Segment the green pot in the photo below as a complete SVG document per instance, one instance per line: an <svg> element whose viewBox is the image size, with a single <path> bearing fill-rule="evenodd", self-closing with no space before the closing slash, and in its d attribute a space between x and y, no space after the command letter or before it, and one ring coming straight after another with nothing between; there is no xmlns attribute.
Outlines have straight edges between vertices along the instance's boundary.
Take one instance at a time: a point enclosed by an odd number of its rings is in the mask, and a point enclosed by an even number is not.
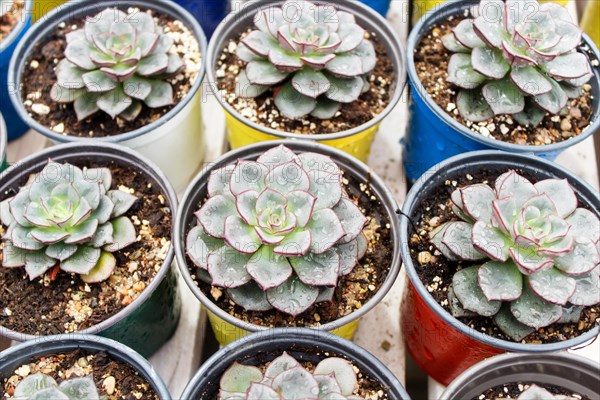
<svg viewBox="0 0 600 400"><path fill-rule="evenodd" d="M95 334L116 340L132 348L147 358L160 348L175 332L179 320L181 308L181 299L178 291L176 266L173 264L174 252L172 245L159 271L152 281L134 301L116 314L98 324L79 332L83 334ZM92 159L96 161L114 161L121 165L132 166L144 172L152 183L161 188L166 202L170 207L174 221L177 205L177 198L168 180L156 165L133 150L115 144L101 143L89 144L75 143L52 147L29 157L10 167L1 175L0 193L18 189L30 174L40 171L50 158L57 162L73 162L78 160ZM0 325L0 334L10 339L22 342L30 340L40 340L36 336L13 331Z"/></svg>

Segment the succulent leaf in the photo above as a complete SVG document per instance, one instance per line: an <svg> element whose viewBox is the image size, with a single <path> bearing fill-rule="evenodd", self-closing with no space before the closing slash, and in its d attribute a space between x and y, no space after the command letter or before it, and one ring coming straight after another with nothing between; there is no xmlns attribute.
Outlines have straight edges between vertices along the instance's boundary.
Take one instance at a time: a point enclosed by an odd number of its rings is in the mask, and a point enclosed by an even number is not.
<svg viewBox="0 0 600 400"><path fill-rule="evenodd" d="M591 68L589 58L581 52L575 51L581 40L582 30L572 21L567 9L556 4L540 6L536 0L518 1L512 0L505 2L483 0L471 9L471 18L464 19L454 28L452 33L442 37L442 45L453 54L449 60L447 81L463 89L472 90L476 92L470 96L461 91L457 100L458 110L463 117L473 122L478 122L491 118L481 103L485 101L496 114L511 114L522 125L536 126L545 116L540 109L557 115L566 104L568 99L581 96L581 86L589 80ZM510 81L505 77L510 74Z"/></svg>
<svg viewBox="0 0 600 400"><path fill-rule="evenodd" d="M291 119L298 119L313 113L316 118L331 119L339 109L339 103L351 103L360 96L363 85L363 77L375 67L377 59L373 44L365 38L365 30L357 25L353 15L339 11L331 5L316 5L306 1L298 2L289 0L281 6L259 11L255 16L254 22L257 29L246 35L237 46L236 55L248 64L238 77L237 95L244 97L257 97L272 88L275 99L275 104L282 115Z"/></svg>
<svg viewBox="0 0 600 400"><path fill-rule="evenodd" d="M475 312L480 315L489 317L495 315L500 309L502 302L493 300L489 302L486 298L484 293L478 283L478 267L468 267L459 271L454 275L452 285L456 296L459 300L462 306L467 310Z"/></svg>
<svg viewBox="0 0 600 400"><path fill-rule="evenodd" d="M48 375L38 372L27 377L20 382L15 388L14 397L25 400L100 400L99 394L92 377L90 376L65 380L58 385L54 379Z"/></svg>
<svg viewBox="0 0 600 400"><path fill-rule="evenodd" d="M499 328L507 335L515 341L519 342L529 335L535 331L535 329L523 324L516 319L512 313L508 304L504 304L500 310L494 317L494 321Z"/></svg>

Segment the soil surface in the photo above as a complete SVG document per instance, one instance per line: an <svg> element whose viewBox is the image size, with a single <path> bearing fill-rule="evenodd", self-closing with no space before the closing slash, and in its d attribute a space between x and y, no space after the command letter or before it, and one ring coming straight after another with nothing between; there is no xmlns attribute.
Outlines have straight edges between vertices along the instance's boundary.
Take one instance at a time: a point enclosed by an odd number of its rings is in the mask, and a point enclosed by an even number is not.
<svg viewBox="0 0 600 400"><path fill-rule="evenodd" d="M335 133L351 129L366 123L382 112L388 105L397 84L394 66L384 46L379 40L375 33L369 33L365 36L373 42L377 57L377 63L373 71L367 75L370 86L370 90L363 94L354 102L342 105L335 117L326 121L309 115L296 120L291 120L280 115L278 110L274 103L273 91L269 90L257 98L238 98L235 94L236 81L239 73L245 69L247 63L239 59L235 53L239 39L230 41L217 62L216 69L217 84L220 91L219 95L244 117L263 126L284 132L300 134L324 134Z"/></svg>
<svg viewBox="0 0 600 400"><path fill-rule="evenodd" d="M173 87L174 98L173 105L161 108L150 108L143 103L142 110L137 118L130 122L118 117L114 120L107 114L101 110L82 121L78 121L72 103L64 104L52 101L50 91L56 80L55 67L63 59L66 46L66 34L84 26L85 18L79 18L58 25L55 31L36 44L25 64L22 80L21 92L25 108L31 117L41 124L59 134L83 137L103 137L123 134L143 127L159 119L184 99L195 82L201 67L202 59L198 42L191 31L181 22L162 14L158 15L151 10L142 10L153 15L158 26L162 26L165 33L175 40L171 51L175 51L184 61L185 67L183 71L167 80ZM128 10L118 7L126 12Z"/></svg>
<svg viewBox="0 0 600 400"><path fill-rule="evenodd" d="M359 309L375 295L387 277L390 269L394 245L391 241L391 229L390 222L380 201L370 190L367 184L360 182L345 172L344 185L350 197L359 207L368 220L366 227L363 231L368 241L368 249L366 254L348 275L340 277L332 301L316 303L306 311L294 318L290 315L274 309L265 312L247 311L233 302L225 290L207 284L197 278L197 269L189 258L187 263L191 276L203 292L221 309L241 320L257 325L271 327L310 327L322 325L336 320ZM188 228L188 232L196 224L195 219Z"/></svg>
<svg viewBox="0 0 600 400"><path fill-rule="evenodd" d="M67 353L53 354L33 360L29 363L21 366L11 373L8 377L4 377L0 390L1 399L13 399L12 395L17 384L28 376L40 372L50 376L59 384L64 380L92 375L100 396L105 396L110 400L135 400L139 399L150 400L159 400L159 397L152 386L130 365L114 359L104 352L94 353L83 350L75 350Z"/></svg>
<svg viewBox="0 0 600 400"><path fill-rule="evenodd" d="M460 269L475 265L481 265L481 262L454 262L447 259L434 247L429 238L429 232L444 223L459 220L452 211L451 193L459 187L480 183L484 183L493 186L495 179L507 170L484 170L476 174L462 176L452 176L442 185L436 188L429 197L420 204L413 215L409 246L412 260L420 279L434 299L451 314L447 292L448 288L452 283L453 276ZM554 324L534 332L522 340L522 343L530 343L534 344L560 342L576 337L590 330L600 322L600 306L584 307L579 323ZM473 317L457 318L464 324L478 331L493 337L511 341L496 325L493 318L477 316ZM516 172L534 182L545 178L536 176L516 168ZM585 207L585 203L579 199L579 207Z"/></svg>
<svg viewBox="0 0 600 400"><path fill-rule="evenodd" d="M508 399L517 399L522 392L528 389L531 385L531 383L527 383L517 382L494 387L487 390L480 395L471 400L485 400ZM555 395L563 395L577 399L588 400L592 400L587 397L558 386L536 383L536 385L545 389Z"/></svg>
<svg viewBox="0 0 600 400"><path fill-rule="evenodd" d="M547 115L537 127L523 126L519 124L508 115L499 115L487 121L474 123L463 118L457 110L457 101L458 87L446 82L448 65L452 53L446 50L442 43L441 38L452 30L462 19L461 17L451 17L448 21L434 26L424 37L415 50L414 57L415 66L419 79L432 99L450 116L473 131L487 137L505 142L523 145L546 145L564 141L580 134L588 127L593 114L591 88L589 84L584 85L584 91L581 97L569 100L565 111L559 115ZM588 54L595 69L599 65L589 48L580 48L580 52Z"/></svg>
<svg viewBox="0 0 600 400"><path fill-rule="evenodd" d="M6 38L13 30L16 25L21 21L21 17L25 4L25 0L14 0L12 7L9 11L2 9L1 11L6 11L5 14L0 17L0 42ZM4 7L4 5L0 5L0 7Z"/></svg>
<svg viewBox="0 0 600 400"><path fill-rule="evenodd" d="M20 333L35 335L47 335L79 331L100 323L120 311L136 299L150 283L160 269L170 247L171 222L172 216L166 197L158 185L148 180L147 175L136 169L111 163L86 162L75 164L79 167L96 167L105 166L111 168L113 179L112 189L128 191L139 198L126 215L134 223L138 236L138 241L124 249L114 253L117 260L117 266L109 279L100 283L86 284L80 279L79 275L50 270L40 278L30 281L23 268L0 268L0 325ZM14 192L0 194L0 200L13 196ZM0 227L0 233L4 233L5 227ZM58 272L52 280L53 272ZM4 243L0 243L1 250Z"/></svg>

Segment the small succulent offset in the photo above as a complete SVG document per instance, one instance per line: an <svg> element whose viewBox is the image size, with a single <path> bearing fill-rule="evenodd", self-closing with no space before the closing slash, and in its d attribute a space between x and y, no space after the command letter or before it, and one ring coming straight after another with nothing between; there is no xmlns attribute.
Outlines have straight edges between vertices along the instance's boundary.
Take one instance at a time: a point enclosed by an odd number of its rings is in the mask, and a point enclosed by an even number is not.
<svg viewBox="0 0 600 400"><path fill-rule="evenodd" d="M282 356L278 357L270 363L263 374L259 368L235 363L221 376L219 400L281 400L304 399L340 400L349 399L356 400L361 399L353 394L357 386L357 375L351 363L344 359L335 357L326 358L319 363L312 374L308 371L295 359L284 352Z"/></svg>
<svg viewBox="0 0 600 400"><path fill-rule="evenodd" d="M451 310L456 317L479 315L494 318L499 328L514 340L520 340L535 330L555 323L578 322L583 307L600 303L600 220L592 211L578 207L578 200L567 180L549 179L533 183L511 170L496 180L494 189L485 184L476 184L458 189L452 193L453 212L462 221L450 222L437 227L430 235L433 244L449 260L474 262L487 260L484 264L464 268L455 273L449 295Z"/></svg>
<svg viewBox="0 0 600 400"><path fill-rule="evenodd" d="M31 176L29 181L15 196L0 203L0 220L7 228L4 238L2 266L8 268L24 267L30 279L35 279L58 264L62 271L81 275L82 280L88 283L96 283L107 279L115 268L116 260L112 253L127 247L136 241L136 232L131 220L124 215L138 198L121 190L110 190L112 178L109 168L80 169L72 165L49 161L41 172Z"/></svg>
<svg viewBox="0 0 600 400"><path fill-rule="evenodd" d="M100 396L95 385L93 378L89 376L65 380L58 384L51 376L38 372L27 377L16 386L13 396L14 399L23 400L99 400L106 398Z"/></svg>
<svg viewBox="0 0 600 400"><path fill-rule="evenodd" d="M281 145L266 152L255 161L240 161L213 172L208 183L208 199L196 214L199 224L189 231L186 246L187 254L199 269L200 276L214 286L226 288L233 301L247 310L264 311L274 308L294 316L303 312L316 302L331 301L339 277L349 274L367 251L367 240L362 232L367 220L360 210L346 194L342 184L342 174L339 168L329 157L314 153L301 153L297 155L285 146Z"/></svg>
<svg viewBox="0 0 600 400"><path fill-rule="evenodd" d="M288 0L281 8L273 7L259 11L254 20L257 29L243 38L237 48L237 56L248 64L245 70L240 73L236 91L238 96L249 98L257 97L272 88L275 96L274 101L281 114L290 119L298 119L309 114L319 119L329 119L335 116L342 103L351 103L370 87L364 76L376 66L376 53L373 45L365 36L365 31L357 24L352 14L338 10L331 4L317 5L305 0Z"/></svg>
<svg viewBox="0 0 600 400"><path fill-rule="evenodd" d="M533 384L526 390L521 393L517 399L520 400L575 400L577 398L563 395L554 394L550 392L545 389Z"/></svg>
<svg viewBox="0 0 600 400"><path fill-rule="evenodd" d="M471 10L473 18L463 20L448 34L442 38L443 45L453 53L449 62L447 80L460 88L457 99L458 110L465 119L475 122L483 121L500 114L510 114L522 125L538 126L547 113L558 114L567 104L569 98L579 98L582 94L582 87L592 76L589 58L576 50L581 40L582 31L572 20L568 11L556 3L546 3L540 6L536 0L483 0Z"/></svg>
<svg viewBox="0 0 600 400"><path fill-rule="evenodd" d="M134 121L142 109L142 101L150 108L158 108L173 104L173 87L164 79L179 72L184 66L182 59L176 54L169 51L173 45L173 39L164 33L149 14L137 11L129 14L113 8L109 8L86 20L84 28L70 32L66 35L67 45L64 53L65 57L56 67L57 82L51 89L52 100L63 103L73 103L77 117L80 121L101 110L110 115L113 119L118 116L128 121Z"/></svg>

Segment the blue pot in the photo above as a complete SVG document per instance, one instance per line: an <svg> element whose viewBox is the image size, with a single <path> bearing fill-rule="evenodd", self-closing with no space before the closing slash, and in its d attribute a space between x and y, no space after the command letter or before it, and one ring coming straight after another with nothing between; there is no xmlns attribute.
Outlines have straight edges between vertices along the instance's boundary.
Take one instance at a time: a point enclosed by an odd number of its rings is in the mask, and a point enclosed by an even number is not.
<svg viewBox="0 0 600 400"><path fill-rule="evenodd" d="M391 0L359 0L363 3L374 9L376 11L385 17L389 11Z"/></svg>
<svg viewBox="0 0 600 400"><path fill-rule="evenodd" d="M0 44L0 100L0 112L3 116L6 124L8 140L13 140L23 135L29 128L27 124L20 118L12 103L9 99L9 89L14 91L14 83L9 86L8 77L9 65L11 57L18 43L25 34L31 25L31 20L33 4L33 0L26 0L22 16L22 20L16 25L11 33Z"/></svg>
<svg viewBox="0 0 600 400"><path fill-rule="evenodd" d="M183 7L197 19L206 35L207 39L210 39L215 29L230 11L229 1L225 0L173 0Z"/></svg>
<svg viewBox="0 0 600 400"><path fill-rule="evenodd" d="M589 83L592 87L593 105L594 112L589 127L580 135L562 142L544 146L518 145L487 138L467 128L449 115L431 99L418 77L413 56L408 57L408 73L412 96L410 107L411 113L411 122L406 136L403 140L403 163L408 180L412 184L431 167L450 157L473 150L494 149L515 153L525 153L532 154L553 160L559 153L591 136L600 127L600 68L593 68L594 76ZM479 3L479 0L450 0L436 8L436 12L427 13L413 29L408 41L407 55L413 55L422 37L430 30L433 25L445 20L450 16L460 14L472 5ZM600 52L592 40L585 33L582 40L594 55L596 59L600 59Z"/></svg>

